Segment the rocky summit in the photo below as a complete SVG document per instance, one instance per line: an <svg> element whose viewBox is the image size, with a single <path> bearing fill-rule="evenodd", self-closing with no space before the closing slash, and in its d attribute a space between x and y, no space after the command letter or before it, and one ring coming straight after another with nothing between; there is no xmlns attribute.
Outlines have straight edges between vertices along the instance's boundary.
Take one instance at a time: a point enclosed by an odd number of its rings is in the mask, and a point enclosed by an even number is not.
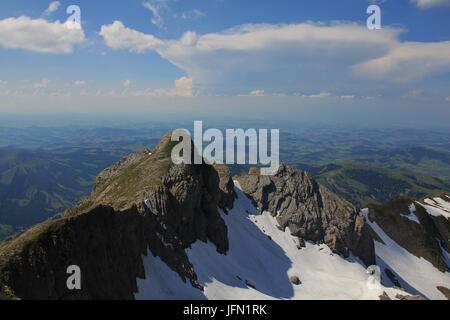
<svg viewBox="0 0 450 320"><path fill-rule="evenodd" d="M237 177L242 190L254 200L256 206L262 211L271 212L276 218L282 230L289 228L292 235L299 238L299 242L310 241L318 243L324 243L335 252L347 256L352 253L362 259L368 266L375 263L374 245L368 228L362 215L352 205L321 186L305 172L301 172L292 167L282 165L275 176L261 176L257 168L251 169L248 175Z"/></svg>
<svg viewBox="0 0 450 320"><path fill-rule="evenodd" d="M170 158L171 143L169 134L163 138L155 150L144 150L131 155L101 173L97 178L92 194L75 207L67 211L62 218L45 222L30 229L15 239L0 246L0 280L11 289L17 297L27 299L132 299L137 290L136 277L145 278L142 256L147 254L147 247L153 255L159 257L186 281L201 289L184 250L196 240L209 241L215 244L218 252L225 254L228 249L227 228L218 211L221 206L225 211L233 202L234 193L232 181L226 168L219 166L215 168L206 164L198 165L172 165ZM68 291L66 285L66 268L71 265L80 265L86 285L79 291Z"/></svg>

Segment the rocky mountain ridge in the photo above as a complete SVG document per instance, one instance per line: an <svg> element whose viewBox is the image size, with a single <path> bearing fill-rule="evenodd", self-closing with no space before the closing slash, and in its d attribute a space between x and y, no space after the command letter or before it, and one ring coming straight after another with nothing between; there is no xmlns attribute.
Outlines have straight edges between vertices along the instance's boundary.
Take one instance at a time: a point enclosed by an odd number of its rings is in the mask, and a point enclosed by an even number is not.
<svg viewBox="0 0 450 320"><path fill-rule="evenodd" d="M235 204L235 187L228 168L223 165L173 165L169 157L174 144L170 139L170 135L166 135L154 150L143 150L127 157L98 175L91 195L66 212L63 217L36 225L15 239L0 245L0 282L10 296L26 299L134 299L138 288L136 279L154 276L145 272L142 256L149 254L157 257L183 280L199 290L203 289L186 251L198 241L212 243L219 254L227 255L230 251L228 228L224 219ZM321 186L305 172L283 165L275 176L260 176L258 169L253 169L247 174L235 178L243 191L261 212L268 211L275 217L280 229L287 230L298 239L299 250L305 241L328 245L331 251L344 257L356 256L368 266L376 262L373 232L360 212L349 203ZM79 265L83 273L83 285L81 290L71 291L66 287L67 269L69 265Z"/></svg>
<svg viewBox="0 0 450 320"><path fill-rule="evenodd" d="M147 254L148 247L152 254L159 257L186 281L201 289L184 250L196 240L210 241L216 245L218 252L225 253L228 249L227 228L218 211L219 206L232 203L233 190L228 188L232 182L225 167L217 169L206 164L173 166L169 164L171 143L166 135L151 155L147 149L130 156L100 174L92 194L73 209L68 210L62 218L46 222L33 227L17 238L0 246L0 281L12 289L16 296L25 299L133 299L136 288L136 277L145 277L141 256ZM66 284L66 268L71 265L78 265L83 271L84 287L79 291L68 291ZM141 191L141 184L133 184L139 178L148 183ZM120 192L127 192L132 196L126 200ZM118 185L118 181L127 185ZM140 177L135 177L136 170Z"/></svg>
<svg viewBox="0 0 450 320"><path fill-rule="evenodd" d="M275 176L260 176L257 168L250 170L249 174L237 178L243 191L253 199L257 207L262 211L268 211L274 215L282 229L289 228L291 234L299 238L300 242L311 241L318 243L325 243L330 249L339 254L346 256L352 253L362 259L367 266L375 263L374 245L368 229L361 214L352 205L318 184L305 172L300 172L295 168L282 165Z"/></svg>

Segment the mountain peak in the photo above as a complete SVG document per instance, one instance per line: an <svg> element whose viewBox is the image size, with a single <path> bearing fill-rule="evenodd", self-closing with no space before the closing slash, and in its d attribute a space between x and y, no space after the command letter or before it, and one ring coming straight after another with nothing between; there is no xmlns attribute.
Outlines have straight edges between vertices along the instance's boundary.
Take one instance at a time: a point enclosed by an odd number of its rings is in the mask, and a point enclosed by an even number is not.
<svg viewBox="0 0 450 320"><path fill-rule="evenodd" d="M185 252L186 248L197 240L210 241L215 244L218 252L225 253L228 249L227 228L217 209L232 204L234 196L232 181L226 168L217 167L220 173L212 166L206 164L196 165L173 165L170 158L170 149L173 145L167 134L153 151L143 150L130 155L104 171L98 176L92 194L68 211L62 218L45 222L30 229L17 238L0 246L0 280L9 285L20 298L76 299L81 298L120 298L131 299L136 291L136 277L145 277L141 256L148 253L147 248L154 255L159 257L185 280L189 280L194 287L200 287ZM65 284L66 267L73 264L80 265L89 280L89 285L80 292L74 294L68 291ZM96 278L95 271L103 268L109 271L101 277Z"/></svg>
<svg viewBox="0 0 450 320"><path fill-rule="evenodd" d="M345 256L352 253L358 256L368 265L374 264L375 260L373 243L367 227L361 214L349 203L321 186L305 172L290 166L281 165L276 175L272 176L261 176L257 169L251 169L248 175L236 178L243 191L252 198L258 208L262 211L268 211L275 216L281 229L289 229L292 235L297 237L302 241L310 241L327 244L334 251Z"/></svg>

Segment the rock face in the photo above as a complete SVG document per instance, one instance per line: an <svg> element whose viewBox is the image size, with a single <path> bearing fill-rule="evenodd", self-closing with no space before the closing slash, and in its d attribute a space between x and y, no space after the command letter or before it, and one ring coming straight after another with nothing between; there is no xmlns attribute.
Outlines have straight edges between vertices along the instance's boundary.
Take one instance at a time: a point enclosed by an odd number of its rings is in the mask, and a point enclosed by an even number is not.
<svg viewBox="0 0 450 320"><path fill-rule="evenodd" d="M66 218L49 222L36 226L15 240L0 247L0 275L4 283L13 289L15 295L23 299L131 299L136 287L134 276L144 276L144 270L140 260L141 254L146 253L146 244L143 225L139 214L134 210L123 212L114 212L113 208L100 206L86 213L72 218ZM68 291L66 285L67 276L66 271L69 265L78 265L82 271L82 291Z"/></svg>
<svg viewBox="0 0 450 320"><path fill-rule="evenodd" d="M149 199L152 206L151 211L158 215L161 223L171 228L186 248L188 246L197 240L205 241L209 240L216 245L217 249L220 253L226 253L228 247L227 228L218 211L219 203L222 203L222 192L219 187L220 181L218 173L212 166L204 165L200 165L186 166L182 165L180 166L172 166L167 174L162 179L162 184L155 189L149 192Z"/></svg>
<svg viewBox="0 0 450 320"><path fill-rule="evenodd" d="M165 136L152 154L145 150L127 157L114 166L103 171L98 177L92 194L58 220L48 221L32 228L14 240L0 245L0 282L8 286L16 297L27 299L133 299L137 290L136 277L145 278L142 256L150 250L151 254L157 256L186 281L199 288L194 271L184 250L197 240L210 241L216 245L218 252L225 253L228 249L227 228L218 211L219 206L225 210L233 201L234 195L230 177L224 169L218 170L206 164L196 165L173 165L170 160L171 143L170 136ZM66 286L67 268L70 264L79 266L82 272L82 289L78 291L69 291Z"/></svg>
<svg viewBox="0 0 450 320"><path fill-rule="evenodd" d="M447 299L448 300L450 300L450 289L447 288L442 286L440 286L436 288L443 293Z"/></svg>
<svg viewBox="0 0 450 320"><path fill-rule="evenodd" d="M295 285L300 285L301 283L301 282L298 276L292 276L289 278L291 283Z"/></svg>
<svg viewBox="0 0 450 320"><path fill-rule="evenodd" d="M383 292L383 294L379 296L379 299L383 301L388 301L392 300L386 292Z"/></svg>
<svg viewBox="0 0 450 320"><path fill-rule="evenodd" d="M220 207L226 210L228 209L232 209L234 205L234 201L236 197L234 190L234 183L231 177L230 169L224 165L214 165L214 167L218 173L220 182L219 183L220 194L219 207Z"/></svg>
<svg viewBox="0 0 450 320"><path fill-rule="evenodd" d="M426 209L419 202L412 198L402 196L393 199L386 203L381 205L370 205L368 217L370 221L375 222L381 227L386 234L398 244L414 255L425 259L442 272L448 272L450 268L447 264L444 252L449 250L448 240L450 237L450 221L443 217L435 217L427 213ZM406 217L411 215L411 205L414 209L414 214L419 223L412 221Z"/></svg>
<svg viewBox="0 0 450 320"><path fill-rule="evenodd" d="M276 218L282 229L289 228L291 234L303 240L326 244L336 253L347 256L351 253L361 258L368 265L375 264L374 244L370 233L370 229L365 222L363 217L352 205L320 186L305 172L300 172L295 168L282 165L275 176L260 176L258 169L251 169L248 175L237 177L242 189L253 201L260 210L271 212Z"/></svg>

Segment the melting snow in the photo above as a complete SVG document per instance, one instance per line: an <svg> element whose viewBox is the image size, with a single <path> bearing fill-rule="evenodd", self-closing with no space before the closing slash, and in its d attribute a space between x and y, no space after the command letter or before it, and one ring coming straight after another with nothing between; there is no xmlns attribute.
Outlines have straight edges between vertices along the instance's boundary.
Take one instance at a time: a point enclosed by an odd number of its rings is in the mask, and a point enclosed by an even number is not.
<svg viewBox="0 0 450 320"><path fill-rule="evenodd" d="M213 244L197 241L186 251L201 284L204 288L204 292L193 288L189 282L184 283L178 275L167 267L161 260L149 254L144 260L147 276L146 280L138 279L139 293L135 295L137 299L222 299L226 300L257 299L377 299L385 291L392 297L403 291L382 287L375 288L368 286L368 275L364 266L355 258L344 259L338 255L334 255L327 246L306 243L306 248L298 249L298 239L292 236L289 231L280 231L274 218L267 212L255 215L256 209L240 189L236 188L238 197L232 210L226 216L222 211L222 216L227 225L230 249L227 255L220 255ZM289 277L297 277L301 280L299 285L292 284Z"/></svg>
<svg viewBox="0 0 450 320"><path fill-rule="evenodd" d="M199 290L193 287L189 281L183 282L182 278L177 273L172 270L158 257L154 257L148 249L148 254L143 259L145 269L146 279L137 279L138 290L139 292L134 295L137 300L202 300L206 299L203 293Z"/></svg>
<svg viewBox="0 0 450 320"><path fill-rule="evenodd" d="M411 204L409 207L409 211L410 211L408 215L401 214L401 216L406 218L418 224L420 224L420 220L418 218L416 214L416 208L414 204Z"/></svg>
<svg viewBox="0 0 450 320"><path fill-rule="evenodd" d="M430 215L438 217L439 216L443 216L448 219L450 219L450 202L447 201L441 198L435 198L431 199L425 199L424 202L425 204L418 203L425 208Z"/></svg>
<svg viewBox="0 0 450 320"><path fill-rule="evenodd" d="M440 286L450 288L450 272L443 273L438 270L428 261L423 258L418 258L392 240L375 222L370 222L367 216L368 210L363 210L367 221L375 232L382 240L385 244L375 241L375 247L377 258L377 264L384 269L388 268L397 275L397 279L405 290L413 294L419 294L431 299L445 299L445 296L435 287Z"/></svg>

